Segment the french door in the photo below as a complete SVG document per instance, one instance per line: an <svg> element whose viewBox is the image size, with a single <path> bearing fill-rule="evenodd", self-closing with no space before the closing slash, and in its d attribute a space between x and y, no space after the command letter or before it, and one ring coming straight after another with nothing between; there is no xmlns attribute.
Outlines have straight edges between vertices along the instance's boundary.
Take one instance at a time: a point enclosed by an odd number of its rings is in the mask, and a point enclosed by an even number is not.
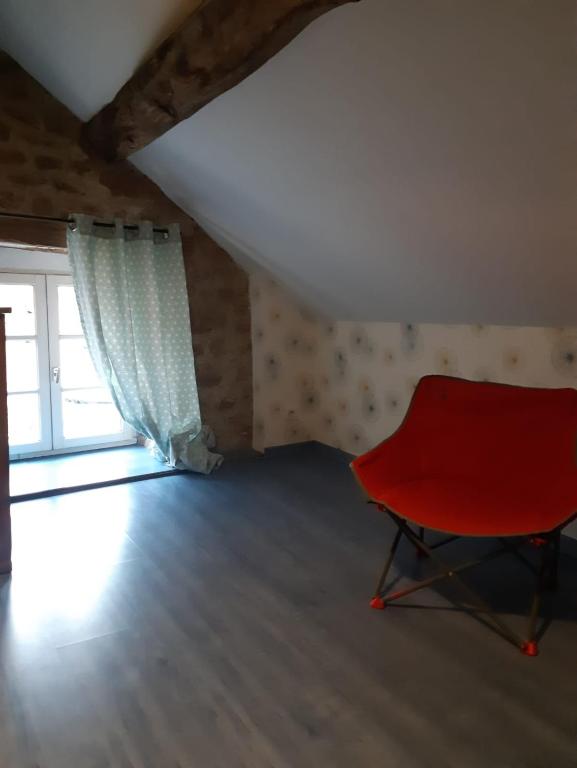
<svg viewBox="0 0 577 768"><path fill-rule="evenodd" d="M12 313L6 316L9 441L11 458L109 445L134 441L134 433L123 421L93 367L82 330L71 278L67 276L15 274L0 273L0 306L12 307Z"/></svg>

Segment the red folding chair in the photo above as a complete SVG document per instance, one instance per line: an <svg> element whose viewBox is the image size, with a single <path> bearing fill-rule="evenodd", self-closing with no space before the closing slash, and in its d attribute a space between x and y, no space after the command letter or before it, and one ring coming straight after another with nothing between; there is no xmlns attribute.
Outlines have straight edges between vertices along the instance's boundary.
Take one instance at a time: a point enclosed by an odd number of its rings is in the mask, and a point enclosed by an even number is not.
<svg viewBox="0 0 577 768"><path fill-rule="evenodd" d="M389 516L398 528L370 606L382 610L389 604L447 577L477 602L474 609L485 615L496 631L531 657L539 654L536 634L542 590L556 587L561 530L577 516L577 391L570 389L539 389L470 381L442 376L426 376L419 382L402 425L390 438L352 462L351 468L369 500ZM537 583L529 616L527 637L519 637L461 578L462 571L506 553L513 553L536 572ZM417 549L417 553L439 565L439 572L400 591L385 593L385 584L397 550L403 536ZM458 565L447 565L436 555L437 548L459 537L496 537L501 546L486 555ZM540 550L540 562L537 568L519 550L528 541ZM425 540L425 529L449 535L433 545Z"/></svg>

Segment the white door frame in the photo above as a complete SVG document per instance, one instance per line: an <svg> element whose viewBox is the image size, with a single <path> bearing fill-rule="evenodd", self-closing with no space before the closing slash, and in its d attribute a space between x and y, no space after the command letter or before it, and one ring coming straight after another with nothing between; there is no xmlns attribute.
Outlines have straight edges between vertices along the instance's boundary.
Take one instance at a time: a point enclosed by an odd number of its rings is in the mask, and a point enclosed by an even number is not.
<svg viewBox="0 0 577 768"><path fill-rule="evenodd" d="M40 452L49 451L53 446L52 434L51 396L50 385L44 372L48 369L47 305L46 298L45 276L40 274L29 274L7 273L2 272L0 276L0 283L9 283L17 285L32 285L34 292L34 301L36 328L36 336L6 336L7 344L12 340L35 340L37 347L38 379L38 390L29 390L39 395L39 409L41 436L39 441L30 444L13 446L9 451L10 458L24 454L28 455L32 452ZM26 394L20 390L17 394Z"/></svg>
<svg viewBox="0 0 577 768"><path fill-rule="evenodd" d="M46 275L46 283L48 314L49 366L52 408L52 431L53 449L64 452L69 449L105 447L111 444L118 445L122 443L129 444L135 442L135 432L124 422L121 432L88 437L66 438L63 429L62 396L62 389L59 376L54 375L55 370L60 371L61 367L60 354L60 338L67 338L59 333L58 312L58 286L73 286L72 276L52 275ZM75 335L69 338L80 338Z"/></svg>
<svg viewBox="0 0 577 768"><path fill-rule="evenodd" d="M52 384L51 368L58 363L58 345L57 285L72 285L72 279L68 272L68 254L50 254L19 250L15 255L15 249L0 247L0 283L9 283L33 286L36 318L36 336L8 336L6 340L34 338L37 344L39 381L38 388L41 428L41 440L33 444L13 446L10 450L10 460L24 459L136 444L136 433L127 425L120 435L103 435L90 438L58 439L54 408L61 414L61 388ZM56 317L50 323L48 293L54 294L52 314ZM62 434L62 422L60 418L60 430Z"/></svg>

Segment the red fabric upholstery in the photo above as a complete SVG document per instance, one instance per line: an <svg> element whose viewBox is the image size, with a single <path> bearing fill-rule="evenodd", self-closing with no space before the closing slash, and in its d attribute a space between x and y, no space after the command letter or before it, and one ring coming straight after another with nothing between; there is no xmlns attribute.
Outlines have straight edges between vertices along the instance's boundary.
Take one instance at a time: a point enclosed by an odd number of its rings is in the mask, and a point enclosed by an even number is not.
<svg viewBox="0 0 577 768"><path fill-rule="evenodd" d="M441 376L426 376L417 386L405 420L396 433L372 450L353 461L351 466L360 484L371 499L417 525L454 534L474 536L513 536L552 531L577 513L577 391L570 389L539 389L469 381Z"/></svg>

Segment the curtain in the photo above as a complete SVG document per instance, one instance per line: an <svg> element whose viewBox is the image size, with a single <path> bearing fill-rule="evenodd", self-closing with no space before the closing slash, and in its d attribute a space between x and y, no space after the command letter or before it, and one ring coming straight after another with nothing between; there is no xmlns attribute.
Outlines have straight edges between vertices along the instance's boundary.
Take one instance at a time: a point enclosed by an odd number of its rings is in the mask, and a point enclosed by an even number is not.
<svg viewBox="0 0 577 768"><path fill-rule="evenodd" d="M68 231L68 249L76 296L87 345L97 372L107 386L123 419L138 432L152 441L154 455L173 466L208 473L222 462L222 457L212 452L214 437L210 429L202 426L196 382L185 274L178 225L171 226L167 235L154 233L151 222L143 222L136 231L126 229L119 220L113 228L95 227L91 217L76 215L74 228Z"/></svg>

